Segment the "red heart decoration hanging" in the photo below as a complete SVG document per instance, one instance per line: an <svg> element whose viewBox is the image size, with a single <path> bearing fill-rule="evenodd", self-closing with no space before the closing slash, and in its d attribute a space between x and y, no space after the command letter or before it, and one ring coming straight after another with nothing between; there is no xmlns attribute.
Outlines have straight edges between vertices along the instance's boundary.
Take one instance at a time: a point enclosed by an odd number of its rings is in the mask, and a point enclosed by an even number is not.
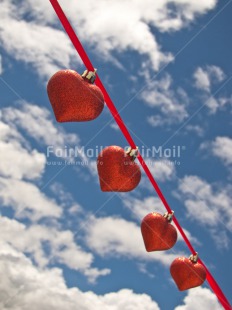
<svg viewBox="0 0 232 310"><path fill-rule="evenodd" d="M193 257L195 256L190 256L190 258L182 257L176 258L172 263L170 267L170 272L179 290L181 291L196 287L202 285L206 278L206 271L204 267L204 266L197 262L197 258Z"/></svg>
<svg viewBox="0 0 232 310"><path fill-rule="evenodd" d="M59 71L52 76L49 81L47 86L47 90L48 96L50 101L57 121L60 122L72 122L89 121L94 119L98 117L102 111L104 106L104 99L103 95L101 91L97 86L92 84L94 81L95 73L93 72L86 71L82 76L75 71L70 69Z"/></svg>
<svg viewBox="0 0 232 310"><path fill-rule="evenodd" d="M141 231L143 238L145 246L147 252L156 251L167 250L173 247L177 240L177 232L175 227L170 223L172 219L172 214L168 215L167 213L163 216L158 213L154 212L150 213L143 218L141 225Z"/></svg>
<svg viewBox="0 0 232 310"><path fill-rule="evenodd" d="M100 184L101 190L105 192L115 191L118 192L127 192L132 190L139 184L141 177L141 172L139 166L134 162L135 156L130 154L131 150L129 152L125 152L124 149L118 146L109 146L100 153L98 157L97 166Z"/></svg>

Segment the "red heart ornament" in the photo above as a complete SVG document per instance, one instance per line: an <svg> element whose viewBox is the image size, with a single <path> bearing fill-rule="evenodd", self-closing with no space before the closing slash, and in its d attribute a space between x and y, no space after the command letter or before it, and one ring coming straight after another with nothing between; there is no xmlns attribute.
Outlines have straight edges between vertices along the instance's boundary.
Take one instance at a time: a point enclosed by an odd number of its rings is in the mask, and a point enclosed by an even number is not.
<svg viewBox="0 0 232 310"><path fill-rule="evenodd" d="M184 257L180 257L175 259L172 263L170 267L170 272L179 290L182 291L202 285L206 278L206 271L204 267L199 263L194 261L189 258Z"/></svg>
<svg viewBox="0 0 232 310"><path fill-rule="evenodd" d="M97 86L92 84L94 79L89 79L79 74L73 70L68 69L59 71L52 76L49 81L47 86L47 90L48 96L54 112L57 122L72 122L89 121L94 119L98 117L102 111L104 106L104 99L103 95L101 91ZM90 76L93 77L94 73Z"/></svg>
<svg viewBox="0 0 232 310"><path fill-rule="evenodd" d="M143 238L145 246L147 252L156 251L167 250L173 247L177 240L177 232L175 227L171 224L169 220L160 214L155 212L150 213L143 218L141 225L141 231Z"/></svg>
<svg viewBox="0 0 232 310"><path fill-rule="evenodd" d="M101 190L105 192L115 191L116 192L127 192L132 190L139 184L141 177L141 173L140 168L134 161L135 157L130 155L122 148L118 146L109 146L100 153L98 157L97 166L100 184Z"/></svg>

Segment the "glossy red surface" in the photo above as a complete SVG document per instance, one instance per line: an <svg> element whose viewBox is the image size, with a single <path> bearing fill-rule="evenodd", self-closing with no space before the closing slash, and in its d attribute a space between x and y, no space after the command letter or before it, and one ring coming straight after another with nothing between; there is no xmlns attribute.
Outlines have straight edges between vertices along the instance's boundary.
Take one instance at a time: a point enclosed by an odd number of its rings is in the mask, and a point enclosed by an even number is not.
<svg viewBox="0 0 232 310"><path fill-rule="evenodd" d="M141 230L146 250L149 252L154 251L167 250L173 247L177 240L177 232L175 227L165 218L161 214L154 212L153 212L144 217L141 224Z"/></svg>
<svg viewBox="0 0 232 310"><path fill-rule="evenodd" d="M98 117L102 111L104 107L104 98L102 93L100 89L95 85L90 83L81 77L82 76L73 70L61 70L54 74L50 79L47 86L47 90L48 96L54 112L57 122L72 122L89 121L94 119Z"/></svg>
<svg viewBox="0 0 232 310"><path fill-rule="evenodd" d="M185 290L199 286L203 284L206 278L206 271L205 269L200 263L196 262L197 263L192 262L189 258L184 257L180 257L175 259L172 263L170 268L170 272L179 290L181 291Z"/></svg>
<svg viewBox="0 0 232 310"><path fill-rule="evenodd" d="M116 146L110 146L106 148L99 154L97 164L98 171L101 190L107 192L107 191L126 192L133 190L139 183L141 178L141 173L140 168L133 160L130 156L126 154L122 147Z"/></svg>

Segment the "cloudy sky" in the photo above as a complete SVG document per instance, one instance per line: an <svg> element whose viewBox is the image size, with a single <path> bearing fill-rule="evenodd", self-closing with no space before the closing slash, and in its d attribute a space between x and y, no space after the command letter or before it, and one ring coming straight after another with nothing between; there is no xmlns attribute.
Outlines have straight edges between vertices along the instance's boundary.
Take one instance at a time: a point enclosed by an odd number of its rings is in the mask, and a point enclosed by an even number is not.
<svg viewBox="0 0 232 310"><path fill-rule="evenodd" d="M164 208L144 175L139 186L133 192L121 194L102 193L99 186L95 163L98 149L110 145L127 146L126 142L106 107L98 119L87 123L56 123L46 92L47 81L57 70L70 68L82 73L85 68L59 23L57 18L48 0L0 0L0 92L1 96L0 125L0 200L1 204L0 229L1 240L0 255L0 308L16 310L63 309L94 310L171 310L222 309L207 282L201 287L180 293L170 277L169 266L176 257L190 254L180 235L176 247L166 252L146 253L140 231L140 222L147 213L155 211L165 213ZM232 105L231 20L232 0L207 0L203 1L187 0L125 0L121 1L103 0L69 1L61 0L61 4L77 32L139 148L145 152L145 159L189 238L227 296L231 298L232 277L231 264L232 190L232 152L231 122ZM64 149L84 147L85 153L77 154L73 163L67 166ZM162 152L155 155L144 150L162 148ZM179 149L179 156L175 155L173 149Z"/></svg>

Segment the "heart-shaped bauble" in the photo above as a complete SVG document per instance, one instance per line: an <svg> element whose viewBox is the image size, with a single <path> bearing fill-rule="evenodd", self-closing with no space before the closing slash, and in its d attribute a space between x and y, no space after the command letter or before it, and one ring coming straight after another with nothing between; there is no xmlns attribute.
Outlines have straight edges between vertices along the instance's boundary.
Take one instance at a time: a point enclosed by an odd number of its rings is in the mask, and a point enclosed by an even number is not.
<svg viewBox="0 0 232 310"><path fill-rule="evenodd" d="M104 98L102 93L100 89L89 80L83 77L75 71L70 69L66 70L61 70L54 74L50 79L47 86L47 90L48 96L50 101L57 121L60 122L72 122L89 121L94 119L98 117L102 111L104 106Z"/></svg>
<svg viewBox="0 0 232 310"><path fill-rule="evenodd" d="M139 167L134 161L135 158L124 151L124 149L118 146L109 146L100 153L98 157L97 166L100 184L101 190L105 192L115 191L116 192L127 192L132 190L139 184L141 177L141 172Z"/></svg>
<svg viewBox="0 0 232 310"><path fill-rule="evenodd" d="M204 267L204 266L197 262L192 261L190 258L182 257L180 257L175 259L172 263L170 267L170 272L179 290L182 291L202 285L206 278L206 271Z"/></svg>
<svg viewBox="0 0 232 310"><path fill-rule="evenodd" d="M156 251L167 250L173 247L175 244L177 240L177 232L175 227L171 224L169 220L159 213L153 212L154 213L150 213L143 218L141 225L141 231L147 252Z"/></svg>

